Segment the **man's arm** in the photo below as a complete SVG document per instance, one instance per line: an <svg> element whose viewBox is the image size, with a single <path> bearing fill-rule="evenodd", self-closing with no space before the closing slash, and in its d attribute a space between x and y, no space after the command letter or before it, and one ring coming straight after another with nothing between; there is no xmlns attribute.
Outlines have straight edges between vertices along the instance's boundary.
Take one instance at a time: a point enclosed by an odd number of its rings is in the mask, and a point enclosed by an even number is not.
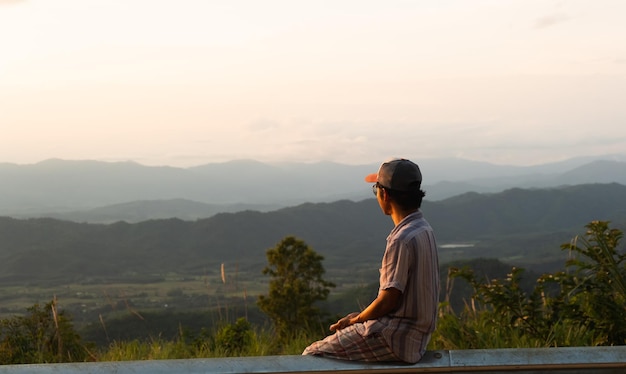
<svg viewBox="0 0 626 374"><path fill-rule="evenodd" d="M359 313L351 313L341 319L336 323L330 326L330 330L333 331L339 330L356 323L361 323L371 319L377 319L396 310L400 305L402 297L401 291L395 288L390 288L380 291L377 297L369 306Z"/></svg>

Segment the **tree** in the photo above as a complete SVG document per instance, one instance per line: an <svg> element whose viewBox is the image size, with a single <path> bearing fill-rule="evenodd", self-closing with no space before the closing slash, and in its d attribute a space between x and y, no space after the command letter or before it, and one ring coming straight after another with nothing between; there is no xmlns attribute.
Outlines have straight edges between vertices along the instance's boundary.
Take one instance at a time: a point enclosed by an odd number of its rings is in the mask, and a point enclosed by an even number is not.
<svg viewBox="0 0 626 374"><path fill-rule="evenodd" d="M295 336L298 331L307 331L319 324L323 313L315 306L316 302L325 300L330 292L329 288L336 286L332 283L325 281L322 277L325 271L322 265L323 256L319 255L304 242L291 236L285 238L273 248L267 251L268 266L263 270L263 274L270 276L269 295L260 295L257 303L259 308L272 320L279 340Z"/></svg>
<svg viewBox="0 0 626 374"><path fill-rule="evenodd" d="M436 349L451 349L591 345L626 345L626 254L618 251L619 243L623 236L622 232L616 229L610 229L607 221L594 221L586 225L587 231L583 237L577 237L570 243L562 244L561 249L570 251L565 270L552 274L544 274L538 278L532 291L526 291L522 286L523 269L513 268L505 279L493 279L486 282L478 280L470 268L459 269L451 268L449 276L465 279L473 288L471 303L467 305L458 317L447 303L442 304L442 312L433 339Z"/></svg>
<svg viewBox="0 0 626 374"><path fill-rule="evenodd" d="M42 307L37 304L27 309L28 313L26 316L20 316L0 321L0 364L14 364L67 362L84 361L89 358L89 352L87 346L81 342L81 338L75 331L70 319L63 311L57 312L56 299Z"/></svg>
<svg viewBox="0 0 626 374"><path fill-rule="evenodd" d="M588 326L594 330L597 336L597 343L601 345L626 345L626 253L618 253L619 242L623 237L623 233L617 229L610 229L608 221L594 221L586 225L587 231L584 237L577 237L570 243L563 244L561 249L570 251L570 259L566 262L567 270L556 274L554 278L561 286L561 297L557 301L568 317L580 320L582 325Z"/></svg>

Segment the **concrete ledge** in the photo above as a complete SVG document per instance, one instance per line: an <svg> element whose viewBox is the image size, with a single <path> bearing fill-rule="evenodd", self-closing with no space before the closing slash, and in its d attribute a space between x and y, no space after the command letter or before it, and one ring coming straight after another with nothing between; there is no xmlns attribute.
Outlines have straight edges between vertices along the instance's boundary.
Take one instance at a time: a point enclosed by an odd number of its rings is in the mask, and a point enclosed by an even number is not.
<svg viewBox="0 0 626 374"><path fill-rule="evenodd" d="M372 364L307 356L273 356L178 360L162 360L80 363L23 365L8 365L0 366L0 373L33 373L37 374L70 373L83 373L102 374L106 373L167 374L177 373L184 374L216 373L221 374L250 373L344 373L348 374L411 373L562 373L590 374L595 373L626 373L626 345L616 347L583 347L561 348L474 350L429 351L419 363L414 365L402 364Z"/></svg>

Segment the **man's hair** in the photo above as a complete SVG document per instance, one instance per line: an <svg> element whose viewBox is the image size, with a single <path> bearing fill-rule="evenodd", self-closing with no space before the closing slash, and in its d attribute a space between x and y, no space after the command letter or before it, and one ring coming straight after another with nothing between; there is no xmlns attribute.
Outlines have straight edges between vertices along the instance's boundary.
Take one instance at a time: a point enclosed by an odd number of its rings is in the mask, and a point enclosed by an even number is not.
<svg viewBox="0 0 626 374"><path fill-rule="evenodd" d="M420 189L413 191L401 191L393 190L383 187L396 203L400 206L405 209L420 209L422 201L425 195L424 191Z"/></svg>

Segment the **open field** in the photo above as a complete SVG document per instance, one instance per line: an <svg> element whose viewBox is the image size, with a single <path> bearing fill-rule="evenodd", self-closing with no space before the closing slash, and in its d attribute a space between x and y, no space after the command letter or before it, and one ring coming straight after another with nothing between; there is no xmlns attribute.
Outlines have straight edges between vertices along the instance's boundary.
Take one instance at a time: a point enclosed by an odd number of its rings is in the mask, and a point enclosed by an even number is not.
<svg viewBox="0 0 626 374"><path fill-rule="evenodd" d="M74 323L78 330L86 326L103 323L103 321L131 316L141 319L144 313L216 313L220 318L220 313L228 311L242 313L251 308L256 308L256 300L259 295L267 292L269 279L259 271L252 274L225 270L223 279L220 271L200 276L174 273L141 277L136 275L115 279L90 279L62 285L35 284L20 286L14 285L0 288L0 318L8 318L25 314L28 308L37 303L44 304L56 298L59 308L72 316ZM377 266L369 270L372 276L360 275L365 270L347 269L333 271L333 275L327 273L327 278L338 285L330 294L335 295L354 288L365 287L365 279L369 278L370 283L376 281Z"/></svg>
<svg viewBox="0 0 626 374"><path fill-rule="evenodd" d="M0 319L23 314L27 308L36 303L44 304L56 297L60 307L72 315L77 324L93 322L112 313L149 311L208 310L224 307L225 300L238 300L243 304L255 305L257 296L266 292L269 279L262 272L263 264L225 264L223 278L220 266L205 271L201 274L174 273L158 274L127 274L115 277L99 277L76 279L70 276L63 283L58 281L46 283L40 281L19 285L13 284L0 287ZM549 242L538 240L535 244L532 240L513 237L490 238L461 245L442 245L439 252L441 266L453 261L468 260L479 258L495 258L512 265L550 271L554 270L554 266L563 265L568 254L558 248L568 236L559 234ZM377 281L380 257L371 256L365 257L356 255L353 261L344 257L324 260L324 265L327 271L324 278L336 284L336 288L331 291L331 296L352 289L362 287Z"/></svg>

